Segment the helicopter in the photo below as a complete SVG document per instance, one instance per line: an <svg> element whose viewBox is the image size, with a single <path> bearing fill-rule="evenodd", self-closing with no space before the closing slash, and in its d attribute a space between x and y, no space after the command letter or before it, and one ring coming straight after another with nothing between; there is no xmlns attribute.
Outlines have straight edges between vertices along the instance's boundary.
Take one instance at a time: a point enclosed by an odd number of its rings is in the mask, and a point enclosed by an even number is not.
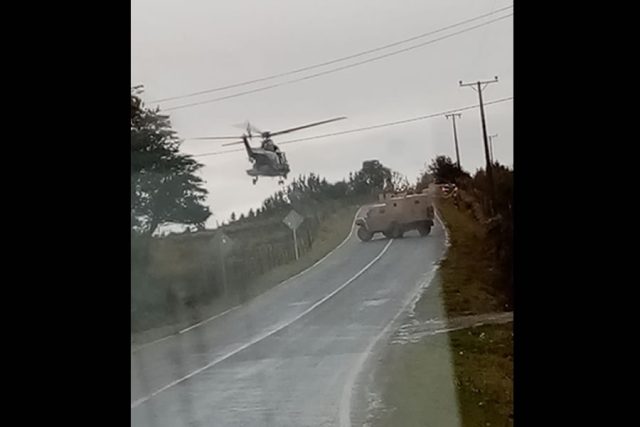
<svg viewBox="0 0 640 427"><path fill-rule="evenodd" d="M253 178L252 183L256 184L260 176L273 177L279 177L279 184L283 184L290 170L289 164L286 158L286 154L279 149L272 141L272 137L340 120L346 119L346 117L339 117L331 119L325 120L274 132L268 131L262 131L248 122L242 126L246 132L240 137L241 141L230 142L222 145L229 146L239 144L244 144L249 160L253 165L251 169L246 170L246 173ZM260 147L253 147L249 144L255 133L262 139ZM210 137L200 137L195 139L211 140L212 139L236 139L239 137L217 136Z"/></svg>

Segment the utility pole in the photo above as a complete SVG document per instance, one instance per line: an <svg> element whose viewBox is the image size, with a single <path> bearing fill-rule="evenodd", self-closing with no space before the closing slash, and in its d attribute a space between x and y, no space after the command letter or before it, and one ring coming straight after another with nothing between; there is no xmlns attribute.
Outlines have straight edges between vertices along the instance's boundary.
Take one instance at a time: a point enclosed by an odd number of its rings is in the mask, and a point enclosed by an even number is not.
<svg viewBox="0 0 640 427"><path fill-rule="evenodd" d="M452 119L453 125L454 141L455 145L456 157L458 169L461 169L460 159L459 152L458 142L456 126L456 116L461 118L461 113L450 113L452 114L447 114L444 116L448 119L450 116Z"/></svg>
<svg viewBox="0 0 640 427"><path fill-rule="evenodd" d="M498 137L498 134L492 134L494 135L489 135L489 140L490 154L491 164L493 165L495 162L495 160L493 152L493 139Z"/></svg>
<svg viewBox="0 0 640 427"><path fill-rule="evenodd" d="M472 82L468 83L459 82L460 87L468 86L478 92L482 126L485 155L486 165L486 171L490 189L490 210L493 215L493 207L495 200L494 195L495 193L492 168L489 150L488 136L487 135L486 124L483 101L482 94L483 89L490 84L498 82L498 78L496 75L493 80Z"/></svg>

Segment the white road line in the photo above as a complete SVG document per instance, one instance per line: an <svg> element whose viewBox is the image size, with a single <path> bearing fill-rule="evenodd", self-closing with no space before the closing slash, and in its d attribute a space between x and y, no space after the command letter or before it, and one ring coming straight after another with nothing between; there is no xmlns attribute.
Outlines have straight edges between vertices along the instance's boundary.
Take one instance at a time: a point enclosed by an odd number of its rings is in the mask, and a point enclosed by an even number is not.
<svg viewBox="0 0 640 427"><path fill-rule="evenodd" d="M355 229L355 222L362 207L357 210L357 211L354 217L351 228L349 233L342 242L314 264L293 276L283 281L259 295L257 296L259 297L268 293L296 278L301 276L321 263L333 253L344 245L350 238L353 234ZM151 342L136 347L132 350L132 354L142 349L156 344L189 331L224 315L242 306L242 303L225 311L188 327L177 332Z"/></svg>
<svg viewBox="0 0 640 427"><path fill-rule="evenodd" d="M175 336L177 334L172 334L156 340L139 346L132 349L131 354L135 353L145 348L156 344L166 340Z"/></svg>
<svg viewBox="0 0 640 427"><path fill-rule="evenodd" d="M240 307L240 305L238 305L219 313L208 318L191 326L181 330L177 332L164 337L145 344L138 346L131 350L132 354L137 352L145 348L159 343L168 339L184 333L199 326L222 316Z"/></svg>
<svg viewBox="0 0 640 427"><path fill-rule="evenodd" d="M355 228L355 223L361 210L365 207L363 206L356 211L349 234L345 238L340 244L315 263L309 267L269 289L260 295L264 295L271 292L292 280L304 274L315 267L321 263L336 251L342 247L350 239L354 232Z"/></svg>
<svg viewBox="0 0 640 427"><path fill-rule="evenodd" d="M355 280L360 276L384 255L394 240L390 239L378 255L347 281L308 308L293 319L279 326L272 330L257 337L251 341L228 353L215 359L206 365L168 384L146 396L139 399L131 403L131 409L134 409L153 397L170 388L225 360L255 344L278 332L308 314L335 295Z"/></svg>
<svg viewBox="0 0 640 427"><path fill-rule="evenodd" d="M237 305L220 313L200 322L179 331L178 334L182 334L211 321L222 316L239 308L242 305Z"/></svg>

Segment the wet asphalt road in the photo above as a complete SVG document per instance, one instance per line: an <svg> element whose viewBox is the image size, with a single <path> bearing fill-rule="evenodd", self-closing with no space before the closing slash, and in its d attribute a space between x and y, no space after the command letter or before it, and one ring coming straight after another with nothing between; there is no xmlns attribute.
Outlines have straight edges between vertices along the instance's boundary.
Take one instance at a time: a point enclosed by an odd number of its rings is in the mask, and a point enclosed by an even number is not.
<svg viewBox="0 0 640 427"><path fill-rule="evenodd" d="M387 325L403 311L422 285L429 280L445 248L445 238L440 223L436 222L429 237L419 237L416 232L408 232L403 239L390 240L378 238L367 243L360 242L353 231L345 243L319 264L302 275L271 290L228 314L183 334L133 352L131 356L131 423L135 427L224 426L344 426L349 419L350 391L355 378L374 342L385 336Z"/></svg>

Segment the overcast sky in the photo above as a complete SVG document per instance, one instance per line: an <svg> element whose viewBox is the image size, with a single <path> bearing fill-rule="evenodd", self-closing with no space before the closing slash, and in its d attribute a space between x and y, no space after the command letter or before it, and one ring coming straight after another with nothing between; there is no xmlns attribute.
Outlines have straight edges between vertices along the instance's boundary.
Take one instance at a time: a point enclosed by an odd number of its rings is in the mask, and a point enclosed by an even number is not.
<svg viewBox="0 0 640 427"><path fill-rule="evenodd" d="M338 58L438 29L513 4L502 0L132 0L132 85L144 84L144 101L176 96L262 77ZM167 112L175 129L182 138L242 133L232 125L249 120L261 129L277 130L341 115L349 119L283 136L278 142L431 114L478 103L478 94L470 88L459 88L458 81L488 80L498 75L499 82L488 86L483 93L485 102L513 95L513 16L483 27L394 56L313 79L231 99ZM397 126L281 146L291 164L290 178L313 171L333 182L360 168L364 160L375 159L404 174L413 182L428 160L441 153L455 158L451 121L440 117ZM208 202L214 215L208 225L227 219L232 211L239 213L260 206L263 199L278 189L277 179L263 178L254 186L245 171L251 166L244 151L217 156L197 157L204 165L201 174L210 193ZM486 107L488 133L500 135L494 140L494 157L503 164L513 165L513 100ZM479 109L463 111L458 127L462 167L472 172L484 165ZM371 55L263 83L160 104L161 108L205 100L289 80L375 56ZM186 140L182 150L193 154L221 150L219 142ZM377 53L382 54L434 38L510 13L512 9L498 15Z"/></svg>

